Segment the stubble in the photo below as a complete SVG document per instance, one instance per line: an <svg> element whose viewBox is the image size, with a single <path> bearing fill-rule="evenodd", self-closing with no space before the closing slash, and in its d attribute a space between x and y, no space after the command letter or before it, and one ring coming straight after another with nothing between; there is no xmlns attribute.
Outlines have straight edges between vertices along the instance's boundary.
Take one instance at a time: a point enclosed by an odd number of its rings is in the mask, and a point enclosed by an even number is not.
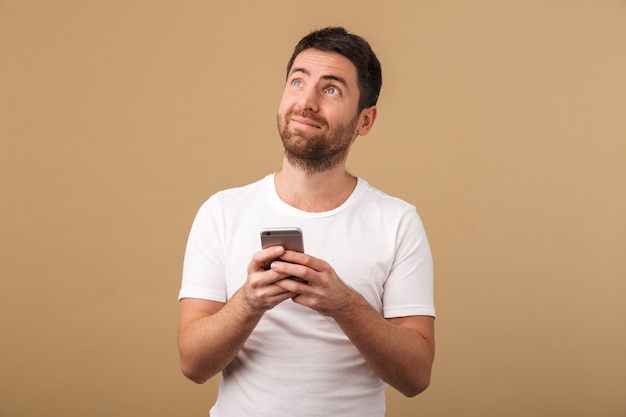
<svg viewBox="0 0 626 417"><path fill-rule="evenodd" d="M290 124L291 112L283 118L278 115L277 120L279 133L283 143L287 160L296 167L308 173L318 173L331 170L346 159L351 145L355 137L356 126L358 122L358 115L346 125L339 126L318 134L305 134L297 129L292 128ZM317 120L319 124L326 128L326 122Z"/></svg>

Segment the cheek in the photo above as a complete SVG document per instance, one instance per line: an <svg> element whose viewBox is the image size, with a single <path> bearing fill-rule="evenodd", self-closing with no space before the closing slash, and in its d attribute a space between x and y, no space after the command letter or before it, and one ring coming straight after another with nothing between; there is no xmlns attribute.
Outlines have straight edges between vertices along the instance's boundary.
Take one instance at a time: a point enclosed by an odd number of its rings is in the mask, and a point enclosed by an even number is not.
<svg viewBox="0 0 626 417"><path fill-rule="evenodd" d="M291 107L291 104L289 99L287 96L283 95L279 104L278 109L278 115L284 115L288 112Z"/></svg>

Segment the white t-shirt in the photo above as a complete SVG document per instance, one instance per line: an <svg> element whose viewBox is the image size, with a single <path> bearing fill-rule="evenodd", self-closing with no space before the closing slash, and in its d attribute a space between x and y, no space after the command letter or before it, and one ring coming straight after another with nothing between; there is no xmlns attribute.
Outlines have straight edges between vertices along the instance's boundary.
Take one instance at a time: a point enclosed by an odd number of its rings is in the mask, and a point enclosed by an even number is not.
<svg viewBox="0 0 626 417"><path fill-rule="evenodd" d="M304 212L284 203L276 193L273 174L247 186L222 191L212 196L199 210L190 233L185 256L182 285L178 298L198 298L226 302L245 283L248 265L254 253L260 250L260 229L272 227L299 227L303 232L305 252L328 262L345 283L360 293L382 315L387 318L414 315L435 315L433 299L433 271L431 253L425 232L414 206L379 191L360 178L351 196L338 208L322 213ZM331 416L380 417L384 416L384 383L371 371L358 351L332 319L288 300L267 311L234 360L222 373L217 402L211 410L211 417L249 417L253 416L326 417Z"/></svg>

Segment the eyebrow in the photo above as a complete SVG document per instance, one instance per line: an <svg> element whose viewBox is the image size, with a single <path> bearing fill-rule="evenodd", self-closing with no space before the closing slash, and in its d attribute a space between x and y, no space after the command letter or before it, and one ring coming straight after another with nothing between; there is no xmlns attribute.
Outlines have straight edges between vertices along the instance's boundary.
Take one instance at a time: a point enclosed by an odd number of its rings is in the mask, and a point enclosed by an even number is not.
<svg viewBox="0 0 626 417"><path fill-rule="evenodd" d="M328 74L330 75L325 75L321 77L322 79L327 80L331 80L336 81L342 84L347 87L348 85L347 81L342 77L336 76L337 75L332 75ZM295 73L302 73L306 75L310 76L311 74L309 70L303 67L297 67L292 69L290 76Z"/></svg>

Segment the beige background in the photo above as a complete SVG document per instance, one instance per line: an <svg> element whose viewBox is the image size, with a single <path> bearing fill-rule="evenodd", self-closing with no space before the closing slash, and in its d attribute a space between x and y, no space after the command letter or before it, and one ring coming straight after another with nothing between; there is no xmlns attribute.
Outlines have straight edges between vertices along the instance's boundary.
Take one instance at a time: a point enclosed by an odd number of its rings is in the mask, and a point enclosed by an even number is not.
<svg viewBox="0 0 626 417"><path fill-rule="evenodd" d="M179 371L176 347L177 295L186 236L198 206L214 191L252 181L280 167L281 149L275 126L275 115L282 88L285 64L296 41L313 28L339 24L370 39L383 64L384 82L375 131L355 144L349 165L352 172L417 206L429 233L435 258L438 350L431 388L416 399L405 399L389 391L388 416L569 416L626 417L626 4L622 1L320 1L316 2L90 1L0 0L1 272L0 291L0 416L204 416L215 396L216 379L201 387L185 380Z"/></svg>

